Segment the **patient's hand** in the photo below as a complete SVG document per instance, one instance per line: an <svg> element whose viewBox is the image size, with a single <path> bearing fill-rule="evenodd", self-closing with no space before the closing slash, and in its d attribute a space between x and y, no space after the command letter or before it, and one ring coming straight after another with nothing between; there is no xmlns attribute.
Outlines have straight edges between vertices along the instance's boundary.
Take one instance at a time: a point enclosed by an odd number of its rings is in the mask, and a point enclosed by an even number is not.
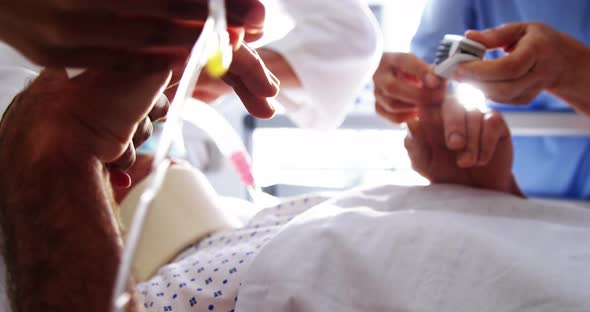
<svg viewBox="0 0 590 312"><path fill-rule="evenodd" d="M409 133L404 142L414 169L433 183L447 183L458 184L512 193L522 196L514 179L511 170L513 158L513 151L509 129L500 114L495 112L466 111L454 98L448 97L441 106L420 107L419 120L408 121Z"/></svg>

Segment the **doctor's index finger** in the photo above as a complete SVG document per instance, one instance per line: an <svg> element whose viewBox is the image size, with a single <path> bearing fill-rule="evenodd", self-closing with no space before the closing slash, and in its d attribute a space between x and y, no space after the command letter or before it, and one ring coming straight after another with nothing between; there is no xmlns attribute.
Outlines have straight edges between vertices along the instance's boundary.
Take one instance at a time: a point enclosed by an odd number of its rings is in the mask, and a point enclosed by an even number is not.
<svg viewBox="0 0 590 312"><path fill-rule="evenodd" d="M469 30L464 34L467 38L481 43L489 49L500 48L504 48L512 46L516 43L526 34L527 24L525 23L508 23L510 24L505 24L498 27L481 31Z"/></svg>
<svg viewBox="0 0 590 312"><path fill-rule="evenodd" d="M537 60L535 54L535 44L529 39L525 37L520 41L512 52L502 57L493 60L473 61L460 64L456 74L460 80L494 81L519 79L528 73L534 67Z"/></svg>
<svg viewBox="0 0 590 312"><path fill-rule="evenodd" d="M235 52L233 61L227 74L230 79L226 80L233 87L235 87L235 82L238 81L242 83L253 95L261 97L273 97L277 95L279 90L280 81L266 67L263 61L256 51L249 47L246 43L242 43L241 47Z"/></svg>

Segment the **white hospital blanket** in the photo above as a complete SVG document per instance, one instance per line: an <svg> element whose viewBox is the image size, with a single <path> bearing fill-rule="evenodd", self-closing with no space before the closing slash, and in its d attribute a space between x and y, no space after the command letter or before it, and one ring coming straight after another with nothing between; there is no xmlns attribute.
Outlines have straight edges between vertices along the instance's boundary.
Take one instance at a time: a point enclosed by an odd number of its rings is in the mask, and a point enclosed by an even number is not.
<svg viewBox="0 0 590 312"><path fill-rule="evenodd" d="M550 205L520 199L507 195L446 185L437 185L426 187L401 188L389 186L372 189L322 203L296 218L259 252L243 279L236 310L241 312L288 311L349 311L460 312L464 311L493 312L517 311L521 312L590 311L590 210L568 205Z"/></svg>
<svg viewBox="0 0 590 312"><path fill-rule="evenodd" d="M162 268L154 278L138 287L146 311L233 311L237 299L236 311L307 311L397 311L476 312L529 311L590 311L588 292L590 286L590 210L568 205L547 204L517 199L507 195L452 186L437 185L411 188L389 186L351 193L327 201L325 196L300 197L262 211L243 229L218 233L188 249L172 263ZM0 296L0 311L8 310Z"/></svg>

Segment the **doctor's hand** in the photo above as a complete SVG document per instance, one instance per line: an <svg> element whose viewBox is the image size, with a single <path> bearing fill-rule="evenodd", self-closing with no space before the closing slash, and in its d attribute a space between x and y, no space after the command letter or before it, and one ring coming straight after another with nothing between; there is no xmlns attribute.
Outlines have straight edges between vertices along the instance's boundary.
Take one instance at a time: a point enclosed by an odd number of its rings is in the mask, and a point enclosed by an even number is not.
<svg viewBox="0 0 590 312"><path fill-rule="evenodd" d="M403 53L389 53L387 52L383 54L381 61L377 70L373 77L375 98L376 98L376 112L383 117L394 123L402 123L408 120L416 117L418 106L442 102L445 94L446 82L432 73L432 67L413 54Z"/></svg>
<svg viewBox="0 0 590 312"><path fill-rule="evenodd" d="M496 112L485 113L478 111L467 111L453 97L447 97L442 105L437 106L421 107L418 113L420 119L408 121L409 133L405 140L405 145L411 160L413 168L432 183L450 183L511 193L522 196L512 174L513 149L509 130L501 115Z"/></svg>
<svg viewBox="0 0 590 312"><path fill-rule="evenodd" d="M255 50L249 47L246 43L242 43L239 49L234 52L234 57L231 65L227 73L220 79L211 77L204 72L200 76L193 94L194 97L207 103L210 103L227 94L235 91L249 113L258 118L270 118L275 114L275 109L268 99L274 97L278 94L280 82L276 76L267 68L263 60ZM166 93L170 99L173 97L176 91L176 86L167 89ZM175 71L173 81L177 81L180 77L181 71Z"/></svg>
<svg viewBox="0 0 590 312"><path fill-rule="evenodd" d="M584 106L588 84L587 69L590 62L590 50L581 42L542 23L511 23L502 26L484 31L468 31L466 35L469 39L477 41L492 49L499 48L507 52L506 56L493 60L477 61L461 64L456 75L458 79L472 83L479 88L491 99L498 102L510 104L529 104L543 89L563 98L576 108L590 112L588 108ZM571 97L576 88L580 94L581 102Z"/></svg>
<svg viewBox="0 0 590 312"><path fill-rule="evenodd" d="M170 67L171 63L182 62L188 53L188 49L197 39L208 11L208 0L146 0L142 1L122 0L118 1L110 0L6 0L0 6L0 39L10 44L34 62L44 66L61 67L86 67L125 66L127 59L141 59L145 65ZM250 41L261 38L265 12L264 7L259 0L226 0L229 25L238 28L241 35L235 39Z"/></svg>

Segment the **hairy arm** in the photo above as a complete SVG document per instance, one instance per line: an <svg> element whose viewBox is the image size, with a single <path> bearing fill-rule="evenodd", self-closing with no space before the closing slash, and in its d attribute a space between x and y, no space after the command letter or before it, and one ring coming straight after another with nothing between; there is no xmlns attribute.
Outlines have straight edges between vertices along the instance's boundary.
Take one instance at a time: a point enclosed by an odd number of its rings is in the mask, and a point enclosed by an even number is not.
<svg viewBox="0 0 590 312"><path fill-rule="evenodd" d="M58 88L51 92L38 92L39 89L52 89L51 81L62 80L62 76L46 75L45 81L41 78L14 100L0 125L0 221L4 242L3 254L6 260L11 303L15 312L58 311L109 311L117 267L121 257L122 243L115 216L108 173L106 169L104 155L97 154L94 149L110 137L100 128L89 127L86 118L73 117L78 111L71 109L82 105L65 105L73 100L72 94L84 94L79 90L69 88ZM149 101L159 88L154 87L145 96L145 111L149 111ZM139 121L144 112L132 112L130 107L126 112L129 116L136 115ZM109 119L108 106L103 105L103 117ZM139 311L135 299L128 311ZM131 90L129 99L139 98ZM98 101L111 104L122 106L114 101ZM90 99L83 107L93 107ZM124 144L120 145L118 154L122 153ZM153 85L162 84L154 78Z"/></svg>
<svg viewBox="0 0 590 312"><path fill-rule="evenodd" d="M561 77L556 85L550 87L548 91L559 97L579 111L590 117L590 98L588 95L588 90L590 78L590 74L587 69L590 67L590 48L586 46L582 43L564 35L562 35L569 44L573 47L567 52L571 53L565 58L570 58L571 62L561 71Z"/></svg>
<svg viewBox="0 0 590 312"><path fill-rule="evenodd" d="M11 298L15 311L108 311L115 274L121 251L120 239L108 200L107 179L100 162L90 159L80 162L55 155L40 159L32 165L22 161L14 162L3 155L0 162L13 166L2 166L3 175L1 189L0 209L2 213L2 226L6 242L5 254L11 287ZM16 152L14 156L24 159L23 154ZM52 180L45 177L57 177Z"/></svg>

